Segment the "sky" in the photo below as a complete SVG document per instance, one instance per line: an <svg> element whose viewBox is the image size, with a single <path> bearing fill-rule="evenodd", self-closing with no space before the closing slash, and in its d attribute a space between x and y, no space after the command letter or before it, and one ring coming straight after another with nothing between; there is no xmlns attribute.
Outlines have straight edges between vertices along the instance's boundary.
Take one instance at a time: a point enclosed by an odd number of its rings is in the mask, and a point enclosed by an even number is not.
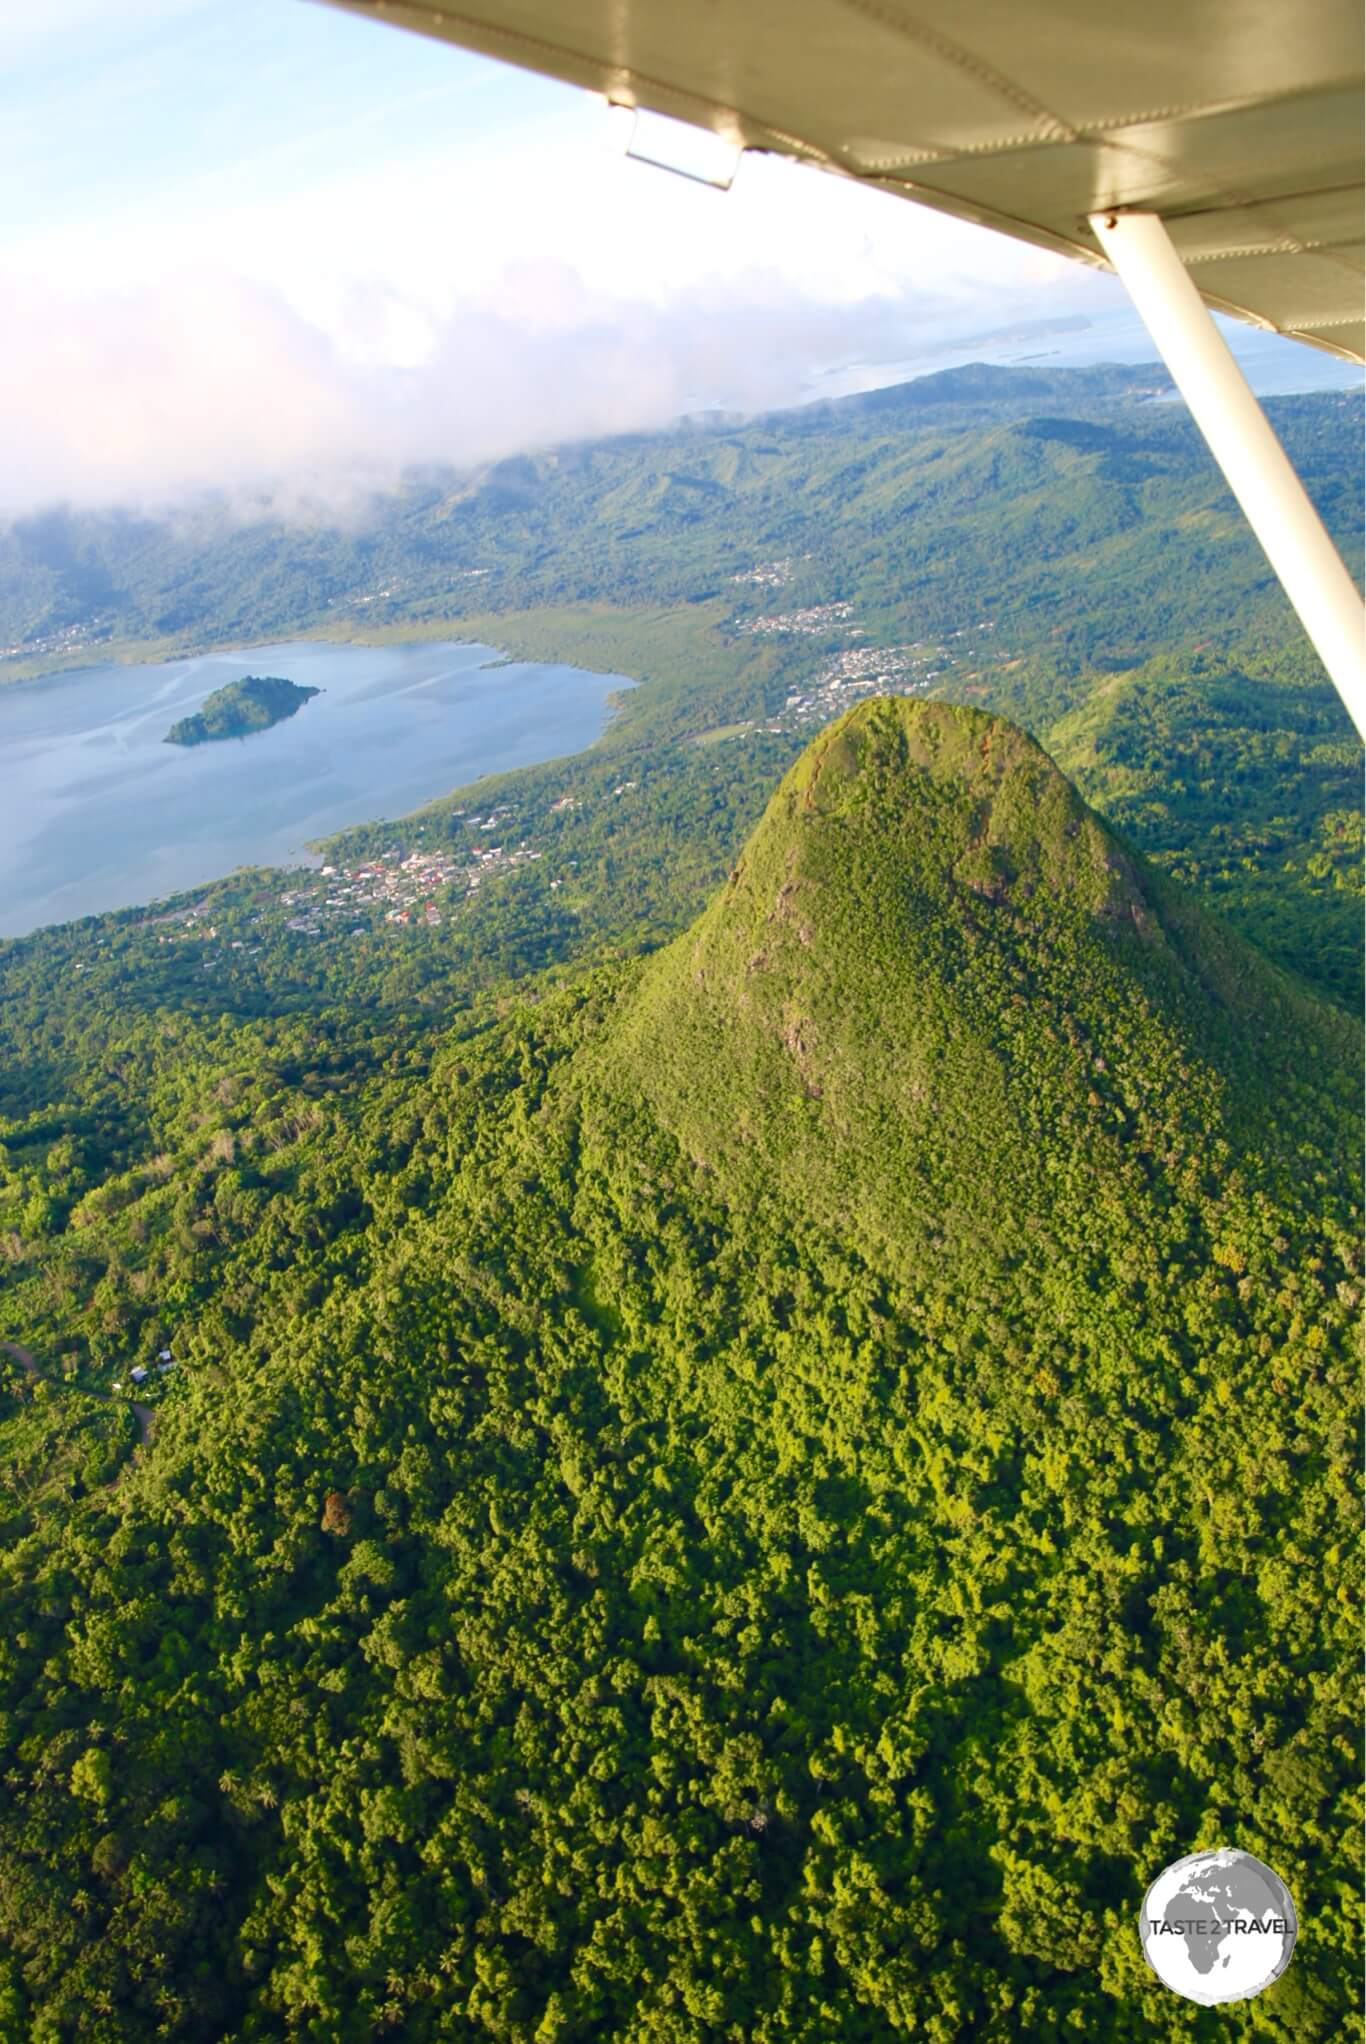
<svg viewBox="0 0 1366 2044"><path fill-rule="evenodd" d="M897 380L962 361L1151 360L1152 349L1115 279L800 165L747 155L726 194L624 158L600 98L304 0L0 0L0 513L13 515L56 502L159 507L206 489L329 508L392 482L413 461L473 463L564 440L660 425L698 409L757 410ZM1349 386L1348 365L1229 323L1241 359L1261 391Z"/></svg>

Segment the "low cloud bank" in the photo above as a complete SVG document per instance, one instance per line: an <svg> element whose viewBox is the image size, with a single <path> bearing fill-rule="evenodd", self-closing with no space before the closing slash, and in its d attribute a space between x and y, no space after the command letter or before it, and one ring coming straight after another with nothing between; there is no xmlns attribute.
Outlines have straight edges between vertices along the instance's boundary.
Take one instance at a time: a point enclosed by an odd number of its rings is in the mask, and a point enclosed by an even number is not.
<svg viewBox="0 0 1366 2044"><path fill-rule="evenodd" d="M657 305L591 291L570 267L544 262L509 267L493 291L435 323L381 290L357 290L337 328L312 322L270 285L206 270L162 286L91 295L31 285L0 288L0 514L16 515L49 505L167 507L202 490L340 507L392 482L417 461L469 465L556 443L666 425L684 413L714 406L748 412L798 402L843 364L932 360L984 325L1071 309L1058 291L1042 309L1037 286L961 300L924 290L836 305L812 301L777 273L694 286Z"/></svg>

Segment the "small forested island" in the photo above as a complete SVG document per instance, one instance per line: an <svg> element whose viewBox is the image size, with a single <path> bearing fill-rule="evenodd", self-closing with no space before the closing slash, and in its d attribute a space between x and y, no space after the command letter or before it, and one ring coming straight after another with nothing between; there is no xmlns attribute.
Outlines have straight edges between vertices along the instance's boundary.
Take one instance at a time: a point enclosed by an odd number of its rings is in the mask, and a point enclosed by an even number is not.
<svg viewBox="0 0 1366 2044"><path fill-rule="evenodd" d="M185 746L196 746L221 739L238 738L266 729L294 715L307 700L321 692L317 687L297 684L285 678L246 676L209 694L199 712L175 723L167 734L165 742Z"/></svg>

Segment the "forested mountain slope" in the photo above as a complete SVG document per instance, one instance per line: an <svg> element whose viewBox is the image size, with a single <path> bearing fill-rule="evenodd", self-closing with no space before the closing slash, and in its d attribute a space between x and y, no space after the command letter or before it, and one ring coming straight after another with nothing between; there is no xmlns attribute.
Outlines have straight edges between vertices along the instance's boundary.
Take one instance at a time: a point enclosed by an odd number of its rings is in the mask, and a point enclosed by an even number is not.
<svg viewBox="0 0 1366 2044"><path fill-rule="evenodd" d="M1262 949L1360 1013L1362 994L1362 870L1361 747L1334 700L1314 683L1312 654L1291 645L1275 663L1247 671L1202 654L1165 654L1127 673L1103 678L1047 732L1048 748L1096 807L1163 869L1190 883Z"/></svg>
<svg viewBox="0 0 1366 2044"><path fill-rule="evenodd" d="M1227 649L1281 642L1292 628L1288 607L1188 416L1154 367L1000 371L976 365L875 393L751 420L719 420L521 456L470 475L436 470L408 475L397 490L336 508L324 502L283 518L268 505L208 501L165 514L48 510L0 529L0 663L90 659L92 647L191 648L325 630L366 633L386 625L597 602L623 607L718 604L744 628L767 614L848 601L877 640L925 639L991 620L1002 661L1045 644L1059 662L1130 665L1187 637ZM1277 429L1348 559L1360 556L1360 399L1349 392L1270 401Z"/></svg>
<svg viewBox="0 0 1366 2044"><path fill-rule="evenodd" d="M976 710L895 700L860 705L801 755L701 922L656 957L610 969L359 1056L278 1021L177 1023L145 1134L19 1291L32 1344L100 1342L110 1313L176 1354L150 1446L111 1478L106 1446L13 1494L0 1584L4 2021L17 2037L763 2039L1339 2037L1356 1998L1352 1337L1359 1291L1353 1031L1117 841L1024 733ZM1292 1969L1261 1999L1215 2015L1174 2000L1145 1973L1134 1922L1144 1884L1170 1858L1231 1835L1289 1880L1303 1926ZM23 1413L56 1406L79 1439L80 1391L25 1389Z"/></svg>
<svg viewBox="0 0 1366 2044"><path fill-rule="evenodd" d="M724 888L692 932L651 966L641 1007L636 1083L687 1147L733 1174L779 1175L834 1229L853 1229L866 1247L977 1239L1022 1258L1028 1237L1071 1208L1050 1176L1051 1148L1066 1142L1097 1188L1075 1209L1092 1241L1108 1201L1130 1229L1130 1202L1157 1193L1164 1206L1189 1172L1237 1168L1212 1156L1213 1131L1256 1130L1264 1170L1277 1158L1295 1182L1349 1031L1285 990L1274 972L1150 871L1145 875L1033 740L1007 722L964 707L893 699L863 704L826 729L787 775ZM1296 1084L1306 1058L1325 1067L1301 1102ZM1042 1262L1056 1262L1059 1244L1046 1241Z"/></svg>

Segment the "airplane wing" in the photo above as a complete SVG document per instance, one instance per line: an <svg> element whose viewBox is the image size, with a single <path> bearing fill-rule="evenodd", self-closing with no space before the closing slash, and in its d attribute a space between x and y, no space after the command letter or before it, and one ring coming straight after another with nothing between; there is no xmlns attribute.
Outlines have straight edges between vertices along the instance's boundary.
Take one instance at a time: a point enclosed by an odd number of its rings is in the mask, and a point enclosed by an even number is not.
<svg viewBox="0 0 1366 2044"><path fill-rule="evenodd" d="M781 152L1102 267L1107 265L1087 216L1113 210L1157 213L1206 304L1358 361L1366 360L1363 276L1362 39L1359 6L1341 0L1125 0L1109 8L1090 0L749 0L435 0L335 0L353 12L394 23L700 126L748 148Z"/></svg>

